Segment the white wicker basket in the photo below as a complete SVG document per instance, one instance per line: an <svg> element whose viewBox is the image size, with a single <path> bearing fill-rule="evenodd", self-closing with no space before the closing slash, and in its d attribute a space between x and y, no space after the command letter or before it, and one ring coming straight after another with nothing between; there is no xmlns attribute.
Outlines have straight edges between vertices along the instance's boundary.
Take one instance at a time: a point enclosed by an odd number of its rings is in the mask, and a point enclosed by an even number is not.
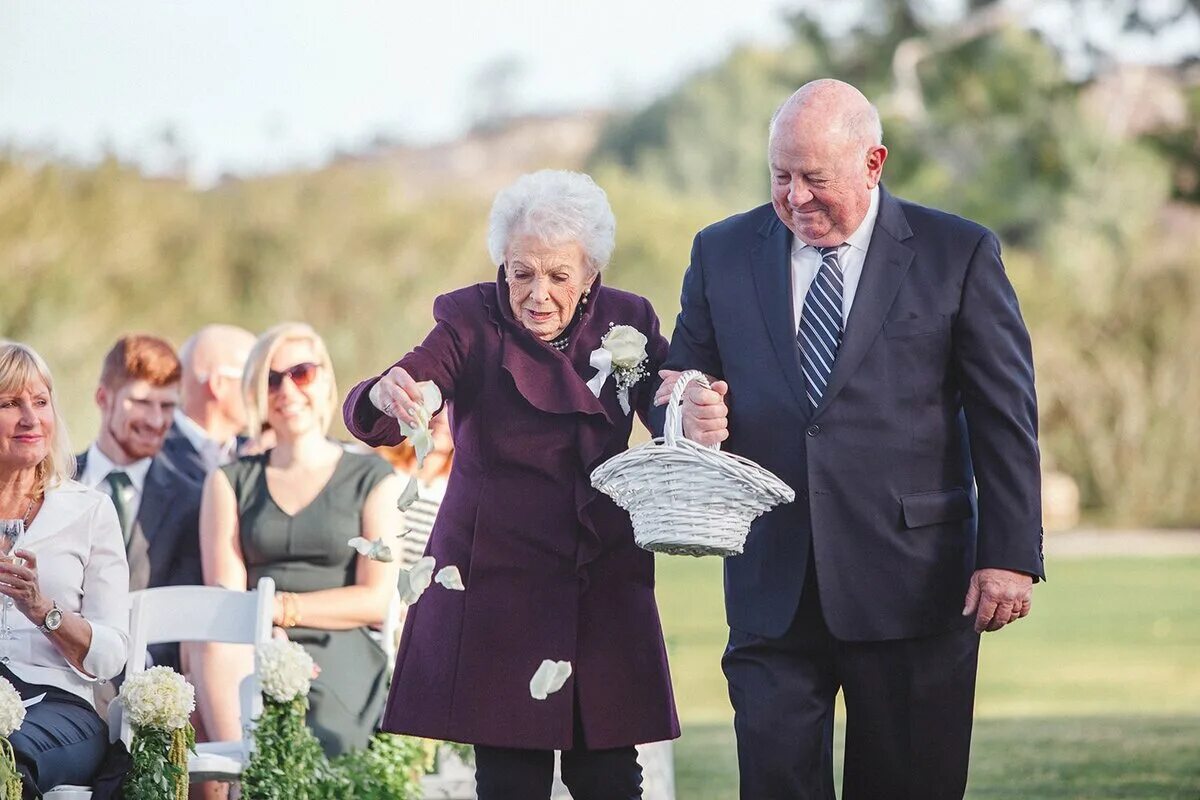
<svg viewBox="0 0 1200 800"><path fill-rule="evenodd" d="M700 371L683 372L673 389L666 413L665 435L613 457L592 472L591 483L630 513L636 543L647 550L680 555L736 555L742 553L752 520L777 505L795 500L795 492L775 475L747 458L719 451L719 446L705 447L683 437L679 408L685 387L693 380L710 385Z"/></svg>

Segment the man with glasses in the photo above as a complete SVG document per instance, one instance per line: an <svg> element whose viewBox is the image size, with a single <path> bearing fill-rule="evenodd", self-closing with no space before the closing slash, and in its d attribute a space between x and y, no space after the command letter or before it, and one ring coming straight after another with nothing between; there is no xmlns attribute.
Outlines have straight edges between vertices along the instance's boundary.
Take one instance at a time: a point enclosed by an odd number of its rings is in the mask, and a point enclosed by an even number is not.
<svg viewBox="0 0 1200 800"><path fill-rule="evenodd" d="M234 460L243 441L239 436L245 428L246 413L242 384L242 377L247 357L256 338L247 330L232 325L208 325L186 340L180 351L182 370L180 401L162 451L181 472L201 483L209 472Z"/></svg>

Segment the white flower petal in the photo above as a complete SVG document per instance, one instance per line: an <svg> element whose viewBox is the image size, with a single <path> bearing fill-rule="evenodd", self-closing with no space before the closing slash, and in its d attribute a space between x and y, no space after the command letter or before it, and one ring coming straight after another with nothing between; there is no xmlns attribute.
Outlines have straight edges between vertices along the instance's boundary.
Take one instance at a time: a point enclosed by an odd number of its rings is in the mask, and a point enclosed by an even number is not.
<svg viewBox="0 0 1200 800"><path fill-rule="evenodd" d="M397 502L397 510L404 511L408 510L418 498L419 494L419 487L417 479L413 476L409 481L405 488L402 492Z"/></svg>
<svg viewBox="0 0 1200 800"><path fill-rule="evenodd" d="M434 580L448 590L465 591L465 586L462 580L460 571L457 566L450 565L443 568L436 574Z"/></svg>
<svg viewBox="0 0 1200 800"><path fill-rule="evenodd" d="M369 559L385 563L393 561L394 557L390 547L380 540L369 540L362 537L356 537L348 541L349 546L353 547L360 555Z"/></svg>
<svg viewBox="0 0 1200 800"><path fill-rule="evenodd" d="M432 581L432 574L437 562L432 556L421 557L409 570L402 570L398 583L398 587L402 600L409 605L416 603Z"/></svg>
<svg viewBox="0 0 1200 800"><path fill-rule="evenodd" d="M531 679L530 684L530 694L533 699L544 700L550 695L562 689L572 672L572 664L568 661L555 661L547 659L543 661Z"/></svg>
<svg viewBox="0 0 1200 800"><path fill-rule="evenodd" d="M443 397L438 387L431 381L422 381L417 384L421 390L423 398L423 405L430 415L435 414L441 406L443 401Z"/></svg>
<svg viewBox="0 0 1200 800"><path fill-rule="evenodd" d="M423 462L426 457L434 448L434 443L432 435L427 427L416 429L410 438L414 447L418 468L423 467Z"/></svg>

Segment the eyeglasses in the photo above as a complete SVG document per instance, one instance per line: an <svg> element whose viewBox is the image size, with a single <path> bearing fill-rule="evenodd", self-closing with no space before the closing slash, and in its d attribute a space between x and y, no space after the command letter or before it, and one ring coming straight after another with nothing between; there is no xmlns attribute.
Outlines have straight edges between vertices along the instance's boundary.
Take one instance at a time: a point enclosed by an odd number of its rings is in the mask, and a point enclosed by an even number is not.
<svg viewBox="0 0 1200 800"><path fill-rule="evenodd" d="M281 371L269 370L267 383L269 391L277 391L282 387L284 376L288 377L297 388L302 388L311 384L316 378L319 368L318 364L310 362L303 362Z"/></svg>

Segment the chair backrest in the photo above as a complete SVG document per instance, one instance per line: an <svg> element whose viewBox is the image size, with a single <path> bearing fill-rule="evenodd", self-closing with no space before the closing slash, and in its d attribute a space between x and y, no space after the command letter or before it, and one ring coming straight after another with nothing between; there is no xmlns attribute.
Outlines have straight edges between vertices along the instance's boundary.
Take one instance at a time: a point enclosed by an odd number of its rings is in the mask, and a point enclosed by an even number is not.
<svg viewBox="0 0 1200 800"><path fill-rule="evenodd" d="M125 677L145 670L148 645L169 642L214 642L259 645L271 639L275 588L274 581L267 576L259 580L255 591L239 591L209 586L174 586L149 588L132 593L128 658ZM256 718L261 711L261 697L256 676L252 675L240 688L244 721ZM121 738L129 742L128 722L122 720Z"/></svg>
<svg viewBox="0 0 1200 800"><path fill-rule="evenodd" d="M269 640L271 636L275 587L273 579L265 577L259 580L256 591L246 592L207 586L174 586L150 588L132 593L130 632L129 667L131 671L141 671L138 665L145 664L147 645L168 642L216 642L254 644Z"/></svg>

